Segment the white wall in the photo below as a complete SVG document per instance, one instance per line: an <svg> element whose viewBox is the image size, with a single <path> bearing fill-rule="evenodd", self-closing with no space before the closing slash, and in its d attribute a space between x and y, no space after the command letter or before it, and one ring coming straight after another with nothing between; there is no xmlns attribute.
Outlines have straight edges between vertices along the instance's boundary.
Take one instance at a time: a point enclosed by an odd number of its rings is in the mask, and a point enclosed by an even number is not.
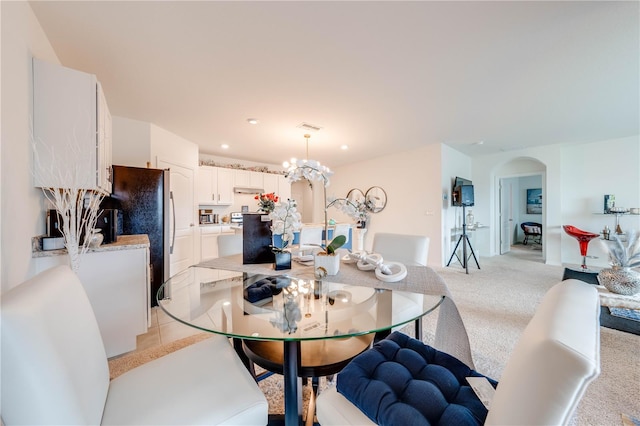
<svg viewBox="0 0 640 426"><path fill-rule="evenodd" d="M364 192L372 186L381 186L387 192L387 205L383 211L372 215L367 226L368 230L365 236L365 249L370 250L372 246L373 236L376 232L387 232L425 235L430 237L429 264L439 266L443 262L439 243L442 239L442 194L441 169L442 145L434 144L411 151L399 153L337 168L327 191L328 196L344 197L351 188L359 188ZM330 212L330 216L339 216Z"/></svg>
<svg viewBox="0 0 640 426"><path fill-rule="evenodd" d="M2 117L1 140L1 175L2 186L1 191L1 223L2 249L0 255L1 282L0 287L2 292L14 287L35 273L35 268L31 253L31 237L45 233L44 198L40 190L33 187L31 142L32 90L32 56L54 63L60 63L56 55L27 2L10 2L2 1L0 5L1 11L1 82L2 90L1 113Z"/></svg>
<svg viewBox="0 0 640 426"><path fill-rule="evenodd" d="M515 159L531 159L541 162L545 169L542 186L545 193L543 208L544 223L546 224L544 241L546 262L550 264L580 264L580 259L577 242L563 232L562 225L569 224L598 233L607 222L612 223L613 217L594 214L602 210L603 195L613 193L620 199L619 203L640 205L640 136L583 144L565 145L551 145L533 149L525 149L484 156L472 159L473 177L476 200L486 198L491 202L485 206L476 205L474 214L493 218L492 226L499 226L496 211L498 207L497 178L509 172L530 173L531 169L523 169L522 164L537 164L530 162L516 163L511 169L502 167ZM607 262L603 252L598 253L598 243L593 241L588 252L601 257L587 263L595 266L606 266ZM495 255L499 252L497 232L491 232L491 253ZM640 227L640 216L621 218L634 227Z"/></svg>
<svg viewBox="0 0 640 426"><path fill-rule="evenodd" d="M442 262L440 266L444 266L450 258L458 238L457 234L453 234L453 241L451 230L462 226L462 220L463 208L452 206L451 201L452 196L451 192L455 177L459 177L472 180L471 165L471 158L445 145L441 145L442 154L441 155L441 206L443 210L441 225L443 231L440 243L440 247L442 254ZM475 221L480 222L488 223L488 218L483 218L475 214L474 209ZM488 249L474 246L479 252L484 254L488 253ZM474 197L476 203L481 203L484 201ZM452 261L452 265L455 260L455 256ZM446 193L446 199L443 198Z"/></svg>
<svg viewBox="0 0 640 426"><path fill-rule="evenodd" d="M564 224L572 225L587 231L598 233L607 225L613 229L615 222L615 216L598 214L603 212L603 199L605 194L615 194L617 207L640 207L640 136L626 138L563 148L561 165L563 172L562 189L562 209ZM580 264L578 244L574 238L562 233L562 259L564 263ZM587 259L587 265L608 266L608 257L601 243L595 239L589 244L588 255L598 256L598 259ZM631 229L640 230L640 215L628 215L619 219L623 231Z"/></svg>

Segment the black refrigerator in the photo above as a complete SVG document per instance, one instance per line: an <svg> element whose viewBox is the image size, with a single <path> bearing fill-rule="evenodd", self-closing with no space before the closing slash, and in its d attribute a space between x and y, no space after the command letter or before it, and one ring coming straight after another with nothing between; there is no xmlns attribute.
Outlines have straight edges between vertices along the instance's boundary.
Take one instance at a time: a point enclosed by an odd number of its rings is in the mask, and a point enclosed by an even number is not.
<svg viewBox="0 0 640 426"><path fill-rule="evenodd" d="M157 306L156 295L158 290L162 283L169 278L170 230L170 219L169 212L171 196L169 182L169 170L120 166L115 165L113 169L113 190L110 197L106 197L102 204L102 208L113 208L118 210L117 235L147 234L150 242L151 283L150 306Z"/></svg>

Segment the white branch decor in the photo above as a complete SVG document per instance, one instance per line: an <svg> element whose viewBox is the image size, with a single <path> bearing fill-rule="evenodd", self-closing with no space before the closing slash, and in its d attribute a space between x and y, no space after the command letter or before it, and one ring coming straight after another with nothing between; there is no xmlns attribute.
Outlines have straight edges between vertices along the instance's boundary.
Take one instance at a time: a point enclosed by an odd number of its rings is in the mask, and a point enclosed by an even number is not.
<svg viewBox="0 0 640 426"><path fill-rule="evenodd" d="M91 189L80 187L83 177L79 175L78 168L69 168L62 170L57 165L54 149L39 141L33 139L34 167L31 173L42 182L48 182L49 186L41 188L45 197L57 211L59 219L60 228L69 257L71 268L77 274L80 263L80 256L87 251L98 217L100 204L105 194ZM66 164L75 164L82 161L92 161L87 158L83 158L74 133L74 141L69 143L65 158ZM39 152L46 152L47 164L41 164ZM68 162L69 158L73 158L73 162Z"/></svg>

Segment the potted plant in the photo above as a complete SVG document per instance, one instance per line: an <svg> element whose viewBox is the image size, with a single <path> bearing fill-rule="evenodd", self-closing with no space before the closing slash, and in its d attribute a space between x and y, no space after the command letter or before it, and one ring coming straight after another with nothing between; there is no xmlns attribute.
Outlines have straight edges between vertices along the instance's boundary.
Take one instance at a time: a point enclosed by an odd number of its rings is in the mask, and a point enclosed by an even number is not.
<svg viewBox="0 0 640 426"><path fill-rule="evenodd" d="M613 240L603 241L608 252L611 266L611 268L604 268L598 274L598 281L610 291L614 293L625 295L633 295L640 292L640 273L630 268L640 267L640 239L637 231L630 230L626 241L622 240L619 235L614 235Z"/></svg>
<svg viewBox="0 0 640 426"><path fill-rule="evenodd" d="M291 253L288 248L289 244L293 242L294 238L294 233L299 231L302 225L301 220L301 216L297 209L295 200L288 199L286 202L279 202L268 215L272 222L271 229L273 235L281 235L281 242L277 246L275 243L271 245L271 249L275 257L275 270L291 269Z"/></svg>
<svg viewBox="0 0 640 426"><path fill-rule="evenodd" d="M340 262L340 257L336 252L336 250L346 243L346 237L343 235L337 235L327 246L323 245L321 250L314 254L314 268L324 268L327 275L335 275L339 272Z"/></svg>

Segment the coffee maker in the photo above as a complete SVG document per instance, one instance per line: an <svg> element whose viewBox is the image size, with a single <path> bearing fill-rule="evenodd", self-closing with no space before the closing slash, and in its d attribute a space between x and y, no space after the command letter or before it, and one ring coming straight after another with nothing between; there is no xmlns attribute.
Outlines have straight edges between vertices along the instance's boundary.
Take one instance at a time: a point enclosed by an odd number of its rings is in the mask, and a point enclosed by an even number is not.
<svg viewBox="0 0 640 426"><path fill-rule="evenodd" d="M103 236L103 244L107 244L115 242L117 237L117 209L102 209L98 215L95 227L96 229L100 229ZM51 237L62 237L61 224L57 211L52 209L47 212L47 234ZM82 235L81 235L81 242L83 237Z"/></svg>

